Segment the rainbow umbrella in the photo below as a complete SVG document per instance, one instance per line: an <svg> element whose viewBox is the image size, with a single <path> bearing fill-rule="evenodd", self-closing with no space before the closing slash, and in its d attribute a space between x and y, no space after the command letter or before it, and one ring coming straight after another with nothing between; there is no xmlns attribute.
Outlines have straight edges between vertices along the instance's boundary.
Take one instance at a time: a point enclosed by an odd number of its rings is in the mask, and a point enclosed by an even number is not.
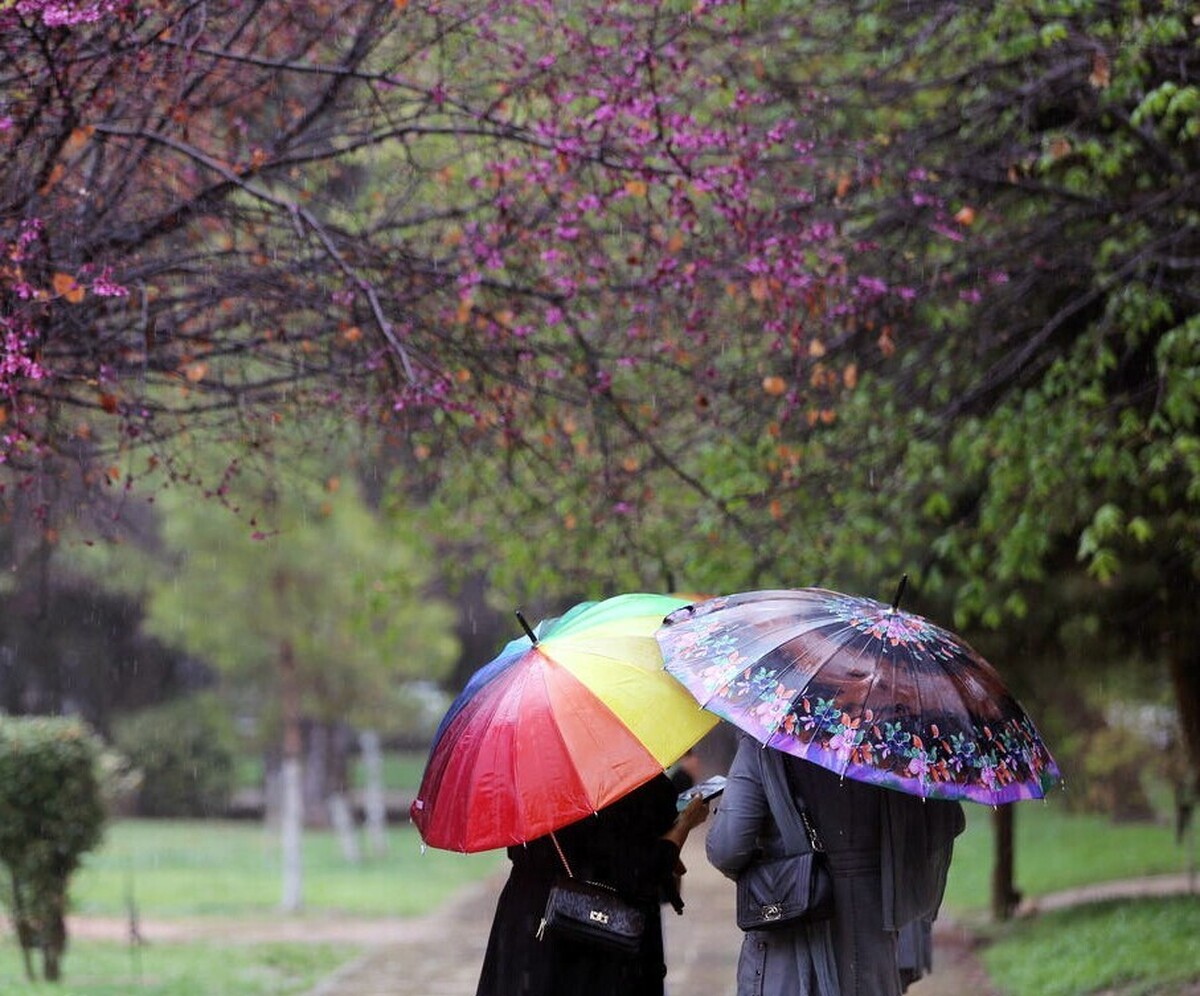
<svg viewBox="0 0 1200 996"><path fill-rule="evenodd" d="M1028 715L1005 687L995 669L964 641L919 615L898 609L903 582L892 604L818 588L754 591L716 598L671 612L657 635L667 670L686 686L700 704L768 745L808 760L850 778L925 797L970 800L990 805L1043 796L1060 772Z"/></svg>
<svg viewBox="0 0 1200 996"><path fill-rule="evenodd" d="M496 658L475 673L439 725L411 816L426 845L462 852L475 852L527 842L592 814L663 772L716 724L716 717L699 709L687 692L665 672L654 633L667 613L688 603L666 595L636 593L580 604L561 617L529 629L526 636L510 642Z"/></svg>

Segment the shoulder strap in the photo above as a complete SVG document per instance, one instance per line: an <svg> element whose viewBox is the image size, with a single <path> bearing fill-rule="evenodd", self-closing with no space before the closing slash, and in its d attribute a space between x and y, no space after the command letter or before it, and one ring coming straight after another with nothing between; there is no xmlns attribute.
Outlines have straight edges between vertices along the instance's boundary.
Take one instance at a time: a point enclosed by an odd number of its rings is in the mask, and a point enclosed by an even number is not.
<svg viewBox="0 0 1200 996"><path fill-rule="evenodd" d="M566 872L568 877L574 879L575 877L555 834L552 830L549 835Z"/></svg>
<svg viewBox="0 0 1200 996"><path fill-rule="evenodd" d="M765 746L759 750L761 779L768 804L778 825L786 847L789 853L802 854L808 851L823 851L824 847L805 808L798 809L787 783L783 753Z"/></svg>

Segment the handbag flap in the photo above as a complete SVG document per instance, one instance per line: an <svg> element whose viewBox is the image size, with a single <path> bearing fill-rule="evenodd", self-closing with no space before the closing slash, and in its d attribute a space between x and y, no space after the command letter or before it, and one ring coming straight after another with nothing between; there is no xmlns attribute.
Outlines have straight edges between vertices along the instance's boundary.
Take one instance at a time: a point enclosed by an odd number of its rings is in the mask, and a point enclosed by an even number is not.
<svg viewBox="0 0 1200 996"><path fill-rule="evenodd" d="M748 868L737 879L740 905L743 896L750 905L786 904L794 906L798 903L802 909L808 900L812 870L813 853L804 854L757 862Z"/></svg>
<svg viewBox="0 0 1200 996"><path fill-rule="evenodd" d="M808 852L803 854L756 862L744 869L737 879L737 896L736 917L738 926L744 930L772 929L787 926L802 920L813 922L830 918L833 911L833 884L823 854Z"/></svg>
<svg viewBox="0 0 1200 996"><path fill-rule="evenodd" d="M540 940L546 930L557 936L626 953L633 953L639 950L646 918L642 911L626 902L610 888L574 879L562 879L551 889L542 922L537 935Z"/></svg>

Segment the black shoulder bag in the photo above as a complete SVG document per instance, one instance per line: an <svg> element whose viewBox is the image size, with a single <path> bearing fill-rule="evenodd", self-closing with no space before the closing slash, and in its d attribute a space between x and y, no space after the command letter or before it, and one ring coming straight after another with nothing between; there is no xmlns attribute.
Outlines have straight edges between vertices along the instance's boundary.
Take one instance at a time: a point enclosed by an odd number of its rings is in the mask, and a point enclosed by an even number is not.
<svg viewBox="0 0 1200 996"><path fill-rule="evenodd" d="M755 860L738 875L736 918L741 930L771 930L829 919L833 913L833 882L823 845L806 810L798 810L788 789L781 758L763 756L761 767L763 785L770 811L779 827L787 855L777 859Z"/></svg>
<svg viewBox="0 0 1200 996"><path fill-rule="evenodd" d="M550 890L545 910L536 935L540 941L547 931L556 936L612 952L635 955L640 949L645 923L645 913L621 898L614 888L602 883L582 880L575 877L555 836L552 832L550 837L566 872Z"/></svg>

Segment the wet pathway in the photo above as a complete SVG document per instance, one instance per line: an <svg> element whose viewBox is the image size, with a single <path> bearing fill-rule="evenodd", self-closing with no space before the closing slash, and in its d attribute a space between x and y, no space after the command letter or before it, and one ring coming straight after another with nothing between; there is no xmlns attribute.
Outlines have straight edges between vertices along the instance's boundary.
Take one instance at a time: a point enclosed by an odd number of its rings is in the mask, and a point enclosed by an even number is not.
<svg viewBox="0 0 1200 996"><path fill-rule="evenodd" d="M313 989L307 996L470 996L474 993L501 878L473 885L435 914L412 922L396 940L371 951ZM690 838L683 857L689 871L683 888L687 909L681 918L666 910L664 920L668 968L667 993L691 996L735 996L734 973L741 934L734 924L734 889L705 859L702 832ZM935 932L935 972L909 990L909 996L994 995L976 958L969 933L941 923Z"/></svg>

